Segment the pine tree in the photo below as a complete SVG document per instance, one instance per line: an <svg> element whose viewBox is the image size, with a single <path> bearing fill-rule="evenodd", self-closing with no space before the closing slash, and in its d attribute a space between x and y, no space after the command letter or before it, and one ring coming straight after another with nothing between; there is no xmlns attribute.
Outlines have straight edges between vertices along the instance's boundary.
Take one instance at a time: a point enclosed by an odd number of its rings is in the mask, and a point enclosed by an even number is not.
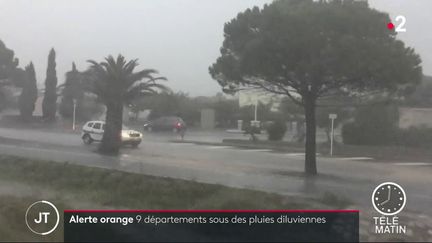
<svg viewBox="0 0 432 243"><path fill-rule="evenodd" d="M4 87L12 84L11 80L13 79L14 74L19 72L20 71L25 72L21 69L17 69L18 63L18 59L14 56L14 52L6 47L6 46L0 39L0 110L1 110L7 106L7 91Z"/></svg>
<svg viewBox="0 0 432 243"><path fill-rule="evenodd" d="M80 76L81 74L76 68L75 62L72 65L72 70L66 73L66 78L63 89L62 94L62 98L59 109L60 114L64 117L68 118L72 117L73 113L73 100L75 99L77 102L77 106L81 105L84 95L84 91L82 85Z"/></svg>
<svg viewBox="0 0 432 243"><path fill-rule="evenodd" d="M35 106L35 103L37 99L38 95L37 84L34 66L32 62L25 68L25 71L26 77L23 84L23 88L21 94L19 98L19 106L21 117L26 121L30 120L32 117Z"/></svg>
<svg viewBox="0 0 432 243"><path fill-rule="evenodd" d="M57 80L56 73L55 50L52 48L49 54L48 59L47 75L45 83L45 92L42 107L44 121L51 121L55 120L57 104L56 105L57 97Z"/></svg>
<svg viewBox="0 0 432 243"><path fill-rule="evenodd" d="M224 40L220 50L221 54L209 69L211 75L221 86L223 91L230 93L246 88L258 89L267 92L284 96L303 109L306 124L305 159L305 173L309 175L317 175L316 150L316 107L323 97L348 95L363 96L378 92L395 97L408 91L420 82L422 75L421 58L415 51L396 38L397 32L382 28L382 24L390 22L389 15L368 7L367 1L274 1L260 9L256 7L242 12L224 26ZM361 29L352 27L361 25Z"/></svg>

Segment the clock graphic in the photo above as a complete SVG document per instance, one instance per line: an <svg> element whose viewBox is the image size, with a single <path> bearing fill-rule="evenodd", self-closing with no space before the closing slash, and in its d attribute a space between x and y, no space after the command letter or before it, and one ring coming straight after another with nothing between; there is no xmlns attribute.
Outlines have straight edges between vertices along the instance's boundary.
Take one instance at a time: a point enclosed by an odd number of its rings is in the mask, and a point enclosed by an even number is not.
<svg viewBox="0 0 432 243"><path fill-rule="evenodd" d="M406 201L406 196L405 192L401 186L393 182L386 182L381 184L376 187L372 194L372 203L375 209L380 213L387 216L391 216L399 213L405 207Z"/></svg>

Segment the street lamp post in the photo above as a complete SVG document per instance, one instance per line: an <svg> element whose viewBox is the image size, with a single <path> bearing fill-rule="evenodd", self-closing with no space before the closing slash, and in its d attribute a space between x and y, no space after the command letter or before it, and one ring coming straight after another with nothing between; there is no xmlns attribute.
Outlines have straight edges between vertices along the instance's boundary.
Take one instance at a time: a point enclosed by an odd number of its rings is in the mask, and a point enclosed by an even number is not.
<svg viewBox="0 0 432 243"><path fill-rule="evenodd" d="M254 117L254 121L257 122L257 115L258 103L258 99L256 99L255 104Z"/></svg>
<svg viewBox="0 0 432 243"><path fill-rule="evenodd" d="M76 103L77 103L76 99L73 99L73 122L72 127L73 131L75 131L76 115Z"/></svg>
<svg viewBox="0 0 432 243"><path fill-rule="evenodd" d="M329 114L329 119L331 119L331 129L330 146L330 156L334 155L333 154L333 148L334 132L334 121L337 117L337 114Z"/></svg>
<svg viewBox="0 0 432 243"><path fill-rule="evenodd" d="M259 127L258 114L257 114L259 101L258 100L258 99L255 100L254 111L254 120L250 122L251 127L255 127L257 128Z"/></svg>

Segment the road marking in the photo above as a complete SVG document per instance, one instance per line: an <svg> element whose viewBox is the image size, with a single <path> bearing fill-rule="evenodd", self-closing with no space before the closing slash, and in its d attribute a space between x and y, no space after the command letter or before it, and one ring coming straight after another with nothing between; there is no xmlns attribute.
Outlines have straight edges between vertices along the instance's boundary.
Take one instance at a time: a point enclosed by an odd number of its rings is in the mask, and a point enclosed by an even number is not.
<svg viewBox="0 0 432 243"><path fill-rule="evenodd" d="M271 152L274 150L268 149L244 149L241 151L254 152Z"/></svg>
<svg viewBox="0 0 432 243"><path fill-rule="evenodd" d="M432 163L418 162L400 162L396 163L392 163L392 164L404 166L429 166L427 165L432 166Z"/></svg>
<svg viewBox="0 0 432 243"><path fill-rule="evenodd" d="M286 153L283 155L288 156L305 156L305 153ZM320 156L320 153L316 153L316 156Z"/></svg>
<svg viewBox="0 0 432 243"><path fill-rule="evenodd" d="M171 144L178 146L186 146L186 145L188 146L192 145L196 145L192 143L180 142L171 142Z"/></svg>
<svg viewBox="0 0 432 243"><path fill-rule="evenodd" d="M303 156L306 154L304 153L287 153L284 155L289 156Z"/></svg>
<svg viewBox="0 0 432 243"><path fill-rule="evenodd" d="M338 158L341 160L373 160L373 158L369 157L349 157L345 158Z"/></svg>
<svg viewBox="0 0 432 243"><path fill-rule="evenodd" d="M234 147L231 146L209 146L204 148L208 149L230 149Z"/></svg>

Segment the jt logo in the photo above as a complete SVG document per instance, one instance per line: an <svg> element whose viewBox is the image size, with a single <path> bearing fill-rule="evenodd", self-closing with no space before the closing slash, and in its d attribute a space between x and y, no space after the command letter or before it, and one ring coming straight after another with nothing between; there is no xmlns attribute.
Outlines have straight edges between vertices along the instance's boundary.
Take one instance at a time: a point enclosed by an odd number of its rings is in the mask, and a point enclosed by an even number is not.
<svg viewBox="0 0 432 243"><path fill-rule="evenodd" d="M39 215L39 219L34 219L34 222L38 224L40 224L42 221L42 216L44 219L44 223L47 223L48 221L48 216L51 214L48 212L40 212Z"/></svg>
<svg viewBox="0 0 432 243"><path fill-rule="evenodd" d="M56 229L58 225L60 220L60 216L58 210L55 205L50 202L42 200L35 202L29 206L26 212L25 217L25 222L30 231L36 234L41 235L48 235Z"/></svg>

